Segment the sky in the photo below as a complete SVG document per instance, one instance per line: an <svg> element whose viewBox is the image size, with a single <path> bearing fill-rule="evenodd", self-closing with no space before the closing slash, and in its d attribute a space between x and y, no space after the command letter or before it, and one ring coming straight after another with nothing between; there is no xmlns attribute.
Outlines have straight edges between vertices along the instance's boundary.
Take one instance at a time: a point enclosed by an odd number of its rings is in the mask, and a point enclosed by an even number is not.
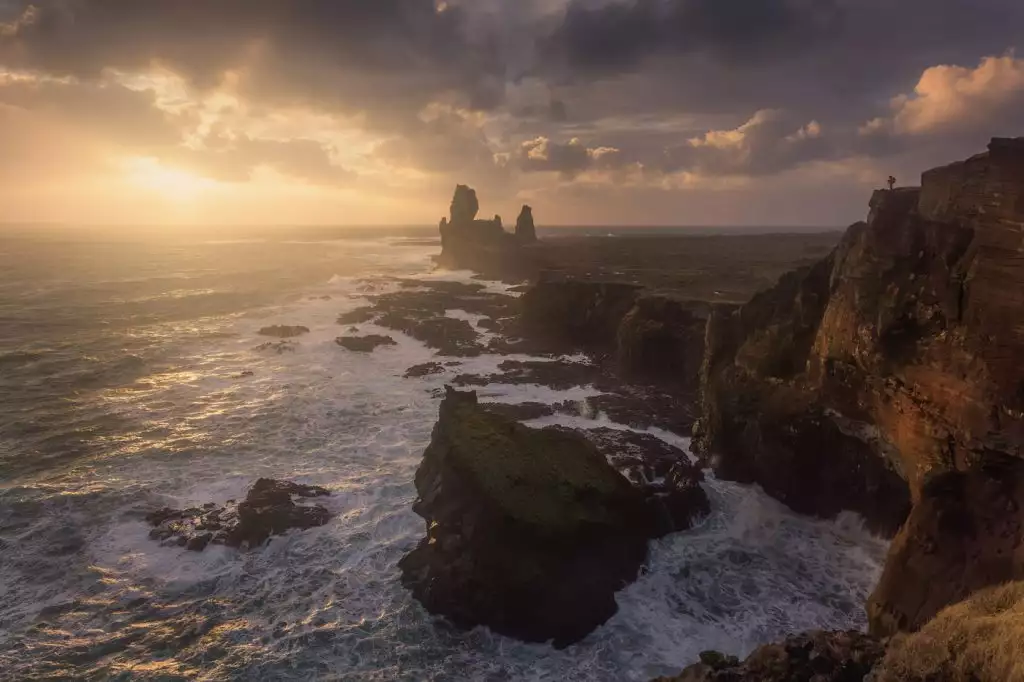
<svg viewBox="0 0 1024 682"><path fill-rule="evenodd" d="M991 136L1024 136L1024 3L1020 0L33 0L0 0L0 222L53 222L101 224L246 224L429 225L444 215L457 182L476 187L483 212L513 224L521 203L531 204L539 225L689 225L842 226L864 217L869 193L893 173L901 184L917 184L921 171L983 151Z"/></svg>

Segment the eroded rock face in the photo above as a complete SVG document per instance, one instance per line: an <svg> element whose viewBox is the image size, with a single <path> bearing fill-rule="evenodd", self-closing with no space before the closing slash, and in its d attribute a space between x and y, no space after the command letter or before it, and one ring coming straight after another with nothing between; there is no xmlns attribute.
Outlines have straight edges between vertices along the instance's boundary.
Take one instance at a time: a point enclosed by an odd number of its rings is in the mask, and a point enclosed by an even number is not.
<svg viewBox="0 0 1024 682"><path fill-rule="evenodd" d="M702 652L701 662L688 667L678 677L660 678L653 682L861 682L885 655L885 641L856 631L840 632L827 632L815 631L787 638L782 642L759 647L744 661L712 651Z"/></svg>
<svg viewBox="0 0 1024 682"><path fill-rule="evenodd" d="M262 545L273 535L280 535L291 529L305 529L323 525L330 519L330 512L320 505L297 505L293 498L311 498L330 495L329 491L320 487L297 484L292 482L261 478L254 485L240 504L232 501L220 506L210 502L201 508L178 510L166 508L147 514L146 521L154 526L149 536L163 544L175 545L194 551L201 551L211 544L221 544L233 547L256 547Z"/></svg>
<svg viewBox="0 0 1024 682"><path fill-rule="evenodd" d="M1024 460L993 456L983 464L966 472L952 471L934 475L923 486L920 498L893 544L882 577L868 602L868 611L872 632L887 634L902 630L917 630L947 605L960 601L982 588L1021 578L1024 571Z"/></svg>
<svg viewBox="0 0 1024 682"><path fill-rule="evenodd" d="M515 234L518 240L523 243L531 243L537 241L536 231L531 206L524 205L519 216L518 216L515 228Z"/></svg>
<svg viewBox="0 0 1024 682"><path fill-rule="evenodd" d="M1019 539L1004 537L1017 523L1016 509L996 514L987 498L1018 504L1015 493L996 494L981 472L1019 460L1024 437L1024 255L1024 141L996 140L985 154L923 174L923 187L875 192L868 221L851 227L833 254L815 266L793 273L736 311L713 311L707 330L699 446L721 477L757 482L798 511L829 516L843 508L861 512L877 530L890 533L898 528L911 504L917 505L893 546L883 579L871 602L872 626L878 632L917 627L940 608L993 581L1020 577Z"/></svg>
<svg viewBox="0 0 1024 682"><path fill-rule="evenodd" d="M484 624L499 633L535 642L552 641L558 648L576 641L607 620L617 609L613 593L634 579L647 554L647 538L654 534L644 492L616 471L592 443L577 433L560 429L531 429L477 405L476 393L447 390L433 435L416 475L418 498L413 509L426 520L427 537L400 562L403 582L429 611L445 616L460 628Z"/></svg>

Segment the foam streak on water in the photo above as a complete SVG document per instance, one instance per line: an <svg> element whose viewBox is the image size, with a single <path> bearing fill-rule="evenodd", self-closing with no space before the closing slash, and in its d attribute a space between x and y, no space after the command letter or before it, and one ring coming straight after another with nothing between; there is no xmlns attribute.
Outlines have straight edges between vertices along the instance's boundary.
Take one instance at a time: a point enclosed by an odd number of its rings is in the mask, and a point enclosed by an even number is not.
<svg viewBox="0 0 1024 682"><path fill-rule="evenodd" d="M481 629L458 633L427 614L399 584L397 562L424 534L424 521L412 513L413 477L436 417L439 389L458 373L492 373L504 357L471 358L437 376L403 379L407 367L437 358L414 339L364 323L360 331L391 334L398 343L364 356L337 347L337 314L365 304L365 296L395 287L379 274L465 281L468 273L432 273L428 257L435 247L390 247L383 239L345 243L346 255L378 276L368 283L365 272L346 272L286 291L273 300L196 319L166 321L132 330L140 345L140 359L117 380L93 385L73 419L101 421L73 461L7 478L0 498L0 679L58 676L220 680L643 680L677 671L707 648L740 654L795 629L863 627L863 601L878 575L886 544L868 535L854 517L828 522L797 517L756 489L708 478L713 513L696 528L652 543L650 565L640 579L619 594L620 613L584 641L563 651L515 642ZM327 486L335 493L324 502L336 516L327 526L275 539L264 549L241 553L218 546L199 554L161 547L149 540L142 515L151 508L238 499L259 475ZM560 392L537 386L490 385L479 390L483 400L506 402L580 400L596 392L588 386ZM270 323L310 327L291 353L257 352L257 329ZM593 415L551 417L537 423L626 428ZM658 437L684 447L687 439L652 429ZM14 454L24 441L2 437L0 443ZM243 243L217 249L280 247ZM493 292L507 291L507 285L488 283ZM40 362L15 356L10 362Z"/></svg>

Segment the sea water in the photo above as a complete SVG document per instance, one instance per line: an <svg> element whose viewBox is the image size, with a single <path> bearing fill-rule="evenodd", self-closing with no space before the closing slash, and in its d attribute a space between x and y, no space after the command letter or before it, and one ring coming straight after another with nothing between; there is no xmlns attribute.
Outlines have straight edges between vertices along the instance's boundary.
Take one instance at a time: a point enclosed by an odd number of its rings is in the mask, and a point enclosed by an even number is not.
<svg viewBox="0 0 1024 682"><path fill-rule="evenodd" d="M400 584L397 562L424 535L424 521L412 512L413 477L435 421L441 387L457 373L491 373L506 356L473 357L437 376L403 379L407 367L438 358L414 339L367 323L359 332L391 334L398 344L367 354L351 353L335 344L338 314L366 304L366 296L397 290L396 278L469 281L470 273L435 271L430 257L439 247L414 230L275 230L213 238L193 230L6 229L0 240L0 679L244 680L642 680L679 671L707 648L743 655L758 645L803 629L864 627L863 602L879 574L887 543L868 534L853 515L825 522L797 516L753 487L707 479L713 512L697 528L652 542L649 564L636 582L618 593L619 613L581 642L564 650L498 637L483 627L464 633L427 614ZM147 537L146 511L239 499L261 475L325 486L334 494L323 502L335 516L326 526L281 537L252 552L212 546L201 554L161 546ZM598 391L588 386L561 392L538 386L491 385L480 389L482 399L503 402L580 400ZM290 352L261 351L260 327L279 324L309 327ZM582 409L580 415L539 419L537 423L629 428ZM685 448L685 437L652 429L653 434ZM514 295L505 284L487 283L490 291ZM477 321L462 310L451 316Z"/></svg>

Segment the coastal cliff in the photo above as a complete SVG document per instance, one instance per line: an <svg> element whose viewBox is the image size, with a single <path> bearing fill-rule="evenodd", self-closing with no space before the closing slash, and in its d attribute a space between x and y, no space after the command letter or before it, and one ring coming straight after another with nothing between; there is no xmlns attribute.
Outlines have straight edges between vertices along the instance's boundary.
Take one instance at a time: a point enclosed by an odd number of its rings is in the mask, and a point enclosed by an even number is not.
<svg viewBox="0 0 1024 682"><path fill-rule="evenodd" d="M852 225L834 252L816 265L793 272L737 310L713 313L707 327L697 448L720 477L758 484L797 511L828 517L846 509L861 513L875 530L896 536L885 571L868 607L872 631L881 634L920 627L941 609L983 587L1024 576L1024 546L1021 541L1024 465L1024 367L1019 363L1024 344L1024 139L993 139L987 153L924 173L921 187L875 192L867 222Z"/></svg>

